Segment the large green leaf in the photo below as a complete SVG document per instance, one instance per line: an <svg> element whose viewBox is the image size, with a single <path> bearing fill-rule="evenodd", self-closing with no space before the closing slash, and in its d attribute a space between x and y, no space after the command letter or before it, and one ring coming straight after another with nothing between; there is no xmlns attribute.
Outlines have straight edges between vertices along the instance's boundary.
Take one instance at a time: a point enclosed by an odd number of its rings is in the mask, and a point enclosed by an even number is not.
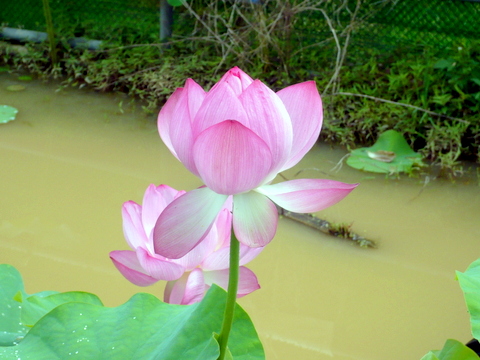
<svg viewBox="0 0 480 360"><path fill-rule="evenodd" d="M380 135L376 143L370 147L356 149L352 151L346 161L349 166L361 170L378 173L388 173L390 174L402 172L409 172L416 166L422 166L421 155L413 151L401 134L394 130L388 130ZM392 160L388 162L390 153Z"/></svg>
<svg viewBox="0 0 480 360"><path fill-rule="evenodd" d="M87 303L102 306L102 303L96 295L84 292L68 292L62 293L46 291L32 295L26 295L24 292L20 291L16 294L14 299L20 303L22 307L21 318L21 322L26 326L31 327L43 316L58 306L66 303L75 302Z"/></svg>
<svg viewBox="0 0 480 360"><path fill-rule="evenodd" d="M480 259L476 259L467 269L464 273L457 271L456 274L461 288L463 292L467 307L470 314L470 319L473 337L480 340Z"/></svg>
<svg viewBox="0 0 480 360"><path fill-rule="evenodd" d="M438 351L430 351L427 355L423 356L421 360L478 360L479 358L477 354L472 350L457 340L450 339L446 341L446 342L442 350Z"/></svg>
<svg viewBox="0 0 480 360"><path fill-rule="evenodd" d="M44 291L33 295L29 295L25 292L21 276L17 270L10 265L0 263L0 346L7 346L14 345L24 338L29 330L40 318L59 305L72 302L83 302L102 306L102 302L95 295L83 292L71 292L61 293L54 291Z"/></svg>
<svg viewBox="0 0 480 360"><path fill-rule="evenodd" d="M4 105L0 105L0 123L6 123L15 119L16 115L18 112L19 111L15 108L10 106Z"/></svg>
<svg viewBox="0 0 480 360"><path fill-rule="evenodd" d="M84 359L134 359L143 360L153 359L212 360L217 359L219 350L214 334L220 331L226 297L226 292L215 285L209 291L201 303L188 306L166 304L149 294L136 294L127 302L119 307L108 308L98 304L83 302L67 302L55 307L38 320L24 338L16 345L0 347L0 359L66 359L74 356ZM0 268L0 281L5 278L5 282L0 282L0 288L5 290L0 297L0 312L13 312L7 317L16 319L8 329L25 331L26 327L20 323L22 309L5 306L13 304L11 299L20 291L22 295L22 306L34 305L29 309L30 313L22 316L31 320L37 319L42 310L47 311L55 304L51 297L56 295L68 297L67 293L62 294L54 293L31 296L24 295L21 279L14 268L6 266ZM229 347L234 360L264 359L264 352L253 325L244 310L237 304ZM3 330L3 321L0 325L0 334ZM78 297L82 293L75 293Z"/></svg>
<svg viewBox="0 0 480 360"><path fill-rule="evenodd" d="M9 265L0 265L0 346L11 345L22 338L28 332L28 328L21 321L21 306L15 301L13 299L16 293L24 290L22 280L20 275L16 269Z"/></svg>

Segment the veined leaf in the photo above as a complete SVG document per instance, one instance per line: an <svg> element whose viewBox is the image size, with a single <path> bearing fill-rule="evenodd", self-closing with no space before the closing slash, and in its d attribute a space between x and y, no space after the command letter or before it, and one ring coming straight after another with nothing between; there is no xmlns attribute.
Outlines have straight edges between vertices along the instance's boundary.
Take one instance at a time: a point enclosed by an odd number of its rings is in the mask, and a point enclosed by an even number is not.
<svg viewBox="0 0 480 360"><path fill-rule="evenodd" d="M173 305L162 302L152 295L141 293L135 295L123 305L113 308L103 307L94 295L79 292L69 293L44 292L30 296L24 293L22 280L17 270L8 265L0 265L0 312L9 321L0 321L0 334L6 333L10 343L2 342L0 348L0 359L9 359L36 360L40 359L59 360L68 359L75 356L82 359L143 360L169 360L173 359L192 360L217 360L219 353L219 347L214 334L220 332L227 292L215 285L209 290L202 302L191 305ZM250 318L237 303L229 345L233 360L261 360L265 358L263 349ZM22 323L22 318L30 319L34 323L31 329ZM56 306L62 300L73 300ZM27 307L30 307L28 314L22 314ZM23 341L20 337L25 334Z"/></svg>
<svg viewBox="0 0 480 360"><path fill-rule="evenodd" d="M413 151L401 134L394 130L388 130L380 135L376 143L370 147L356 149L352 151L346 161L349 166L361 170L378 173L395 173L411 171L414 167L423 165L421 159L421 155Z"/></svg>

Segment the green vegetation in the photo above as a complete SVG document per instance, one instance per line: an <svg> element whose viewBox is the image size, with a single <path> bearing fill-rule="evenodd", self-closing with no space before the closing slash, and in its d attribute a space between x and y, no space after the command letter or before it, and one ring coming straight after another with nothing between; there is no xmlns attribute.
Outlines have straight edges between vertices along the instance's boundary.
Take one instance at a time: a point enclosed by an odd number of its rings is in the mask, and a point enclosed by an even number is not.
<svg viewBox="0 0 480 360"><path fill-rule="evenodd" d="M201 302L188 306L180 306L162 302L152 295L145 293L137 293L126 302L118 307L104 307L100 299L94 294L74 291L67 292L45 291L30 295L25 292L22 277L12 265L0 264L0 304L2 312L0 326L0 358L5 359L65 359L77 354L87 359L102 359L107 352L109 359L156 359L160 360L177 359L188 359L217 360L219 353L219 346L212 329L220 330L227 293L214 284ZM265 358L264 351L254 327L247 313L238 304L235 310L229 348L232 360L259 360Z"/></svg>
<svg viewBox="0 0 480 360"><path fill-rule="evenodd" d="M347 164L352 167L361 170L378 173L395 174L402 172L411 173L414 169L423 165L420 154L414 152L409 146L401 134L394 130L388 130L381 134L373 146L366 148L359 148L352 151L347 159Z"/></svg>
<svg viewBox="0 0 480 360"><path fill-rule="evenodd" d="M325 105L325 122L321 139L344 145L351 150L361 145L371 146L380 134L390 129L400 132L412 148L444 169L457 170L460 160L480 161L480 41L459 37L449 41L449 48L436 48L421 41L427 37L418 31L410 31L409 36L417 39L407 45L399 41L389 48L363 45L373 26L388 33L392 30L385 24L372 23L372 18L392 4L386 0L382 9L367 2L343 2L344 7L329 1L284 2L277 0L264 1L264 5L208 0L192 0L184 7L175 8L174 37L167 43L154 43L159 30L146 21L135 25L142 27L141 31L132 29L133 25L119 20L107 34L100 28L102 23L92 21L92 14L84 21L77 19L73 30L57 24L57 49L58 65L52 65L48 44L16 44L0 43L0 65L7 65L46 77L62 78L63 85L88 86L101 91L122 91L144 100L146 110L156 113L167 97L190 76L207 89L230 67L237 65L253 76L263 80L276 90L297 82L314 79L322 93ZM102 39L104 46L98 50L72 48L67 40L74 35Z"/></svg>
<svg viewBox="0 0 480 360"><path fill-rule="evenodd" d="M9 122L15 119L16 115L19 111L15 108L7 105L0 105L0 124Z"/></svg>

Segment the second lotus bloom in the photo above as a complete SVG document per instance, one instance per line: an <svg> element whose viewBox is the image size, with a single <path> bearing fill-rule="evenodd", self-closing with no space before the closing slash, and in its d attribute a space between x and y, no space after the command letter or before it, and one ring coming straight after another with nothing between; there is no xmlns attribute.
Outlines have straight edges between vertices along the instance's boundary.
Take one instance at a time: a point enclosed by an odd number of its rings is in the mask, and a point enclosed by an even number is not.
<svg viewBox="0 0 480 360"><path fill-rule="evenodd" d="M173 154L194 174L203 180L206 186L189 192L175 200L165 208L155 225L153 233L154 248L156 253L169 258L180 258L189 252L206 237L219 213L227 202L232 202L233 228L238 239L241 243L251 247L263 247L271 241L276 231L278 216L275 203L292 212L316 212L334 204L344 198L356 185L321 179L300 179L270 185L277 174L297 164L318 139L323 119L321 99L314 82L310 81L290 86L276 93L258 80L254 80L236 66L228 71L210 91L206 92L191 79L187 80L184 88L176 89L160 112L158 122L160 136Z"/></svg>
<svg viewBox="0 0 480 360"><path fill-rule="evenodd" d="M166 185L156 186L152 184L146 190L142 205L129 201L124 203L122 211L124 235L132 250L111 251L110 256L117 269L131 282L140 286L148 286L160 280L168 280L164 296L164 302L178 304L190 304L200 301L210 286L214 283L226 289L228 284L229 262L229 247L232 217L230 210L226 208L221 210L211 229L201 244L180 259L173 260L155 254L153 248L152 234L153 228L158 217L171 202L182 196L185 192L176 190ZM246 267L241 266L237 296L241 297L258 289L259 285L255 274ZM253 249L243 245L240 249L240 265L246 264L254 258L261 252L262 248Z"/></svg>

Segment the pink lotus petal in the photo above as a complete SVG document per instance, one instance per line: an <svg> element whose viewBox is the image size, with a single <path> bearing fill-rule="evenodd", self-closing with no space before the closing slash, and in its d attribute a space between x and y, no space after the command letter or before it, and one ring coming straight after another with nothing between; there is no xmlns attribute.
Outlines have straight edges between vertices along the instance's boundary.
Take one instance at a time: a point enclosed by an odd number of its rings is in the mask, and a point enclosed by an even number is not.
<svg viewBox="0 0 480 360"><path fill-rule="evenodd" d="M151 238L151 234L158 218L161 213L166 207L170 203L179 196L184 194L186 191L178 191L166 185L155 186L153 183L146 190L142 203L142 221L145 232L148 238ZM148 250L153 252L153 248Z"/></svg>
<svg viewBox="0 0 480 360"><path fill-rule="evenodd" d="M140 264L134 251L124 250L126 251L114 251L110 252L110 257L114 265L127 280L138 286L148 286L153 284L157 282L158 280L146 274L142 268Z"/></svg>
<svg viewBox="0 0 480 360"><path fill-rule="evenodd" d="M182 276L185 271L184 267L178 264L162 259L157 258L148 253L147 251L141 248L137 248L137 257L139 262L145 273L156 279L169 281L178 279Z"/></svg>
<svg viewBox="0 0 480 360"><path fill-rule="evenodd" d="M247 114L249 121L245 125L266 142L272 154L273 167L269 170L276 174L288 159L291 152L293 136L293 129L289 114L282 101L276 94L259 80L255 80L241 95L239 98Z"/></svg>
<svg viewBox="0 0 480 360"><path fill-rule="evenodd" d="M229 269L221 269L223 270L207 271L204 273L205 284L210 287L213 284L215 284L226 290L228 289L229 275Z"/></svg>
<svg viewBox="0 0 480 360"><path fill-rule="evenodd" d="M245 125L247 122L247 115L242 105L230 86L225 83L218 83L215 87L210 90L207 95L195 117L193 125L193 133L195 138L203 131L211 126L227 120L235 120Z"/></svg>
<svg viewBox="0 0 480 360"><path fill-rule="evenodd" d="M214 252L207 256L200 266L203 270L208 271L228 269L229 267L229 263L230 247L228 246L220 249ZM243 244L240 244L240 265L245 265L256 257L262 250L263 252L264 247L260 247L252 248Z"/></svg>
<svg viewBox="0 0 480 360"><path fill-rule="evenodd" d="M194 150L194 156L196 165L201 178L207 186L217 193L229 195L240 193L253 189L260 185L272 167L272 155L266 143L252 131L236 121L227 120L213 126L202 132L195 141Z"/></svg>
<svg viewBox="0 0 480 360"><path fill-rule="evenodd" d="M185 86L185 90L188 94L188 100L187 104L189 113L189 117L192 121L194 119L205 98L207 94L200 85L198 85L195 81L191 79L187 79Z"/></svg>
<svg viewBox="0 0 480 360"><path fill-rule="evenodd" d="M174 92L169 98L165 104L162 108L159 114L157 123L158 129L160 136L165 144L172 153L178 160L178 157L170 139L170 125L175 114L175 109L178 101L183 91L183 88L177 88Z"/></svg>
<svg viewBox="0 0 480 360"><path fill-rule="evenodd" d="M171 304L188 305L201 301L204 295L206 289L202 271L196 268L193 272L184 274L180 280L168 282L164 292L164 301Z"/></svg>
<svg viewBox="0 0 480 360"><path fill-rule="evenodd" d="M190 271L199 266L204 260L210 254L215 251L218 244L218 234L216 226L212 226L210 231L200 243L184 256L178 259L170 260L174 262L183 266L186 271Z"/></svg>
<svg viewBox="0 0 480 360"><path fill-rule="evenodd" d="M244 265L248 263L254 259L263 251L265 247L257 247L253 248L245 245L244 244L240 244L240 265Z"/></svg>
<svg viewBox="0 0 480 360"><path fill-rule="evenodd" d="M198 175L193 161L192 152L193 143L194 139L193 134L193 119L204 100L205 96L205 93L201 87L192 80L188 79L182 92L177 101L174 111L174 115L171 119L169 126L169 132L170 140L179 160L194 174Z"/></svg>
<svg viewBox="0 0 480 360"><path fill-rule="evenodd" d="M128 201L123 204L122 208L123 228L124 235L126 240L130 247L134 250L140 247L147 247L148 239L143 226L141 218L142 214L142 207L138 204L132 201Z"/></svg>
<svg viewBox="0 0 480 360"><path fill-rule="evenodd" d="M267 196L278 205L289 211L303 213L310 213L319 211L333 205L341 200L351 192L358 184L348 184L336 181L319 179L299 179L295 180L287 181L272 185L265 185L255 190Z"/></svg>
<svg viewBox="0 0 480 360"><path fill-rule="evenodd" d="M217 229L217 245L216 249L224 247L229 246L230 242L232 225L232 217L233 197L230 195L225 204L225 206L218 215L218 216L215 222L215 225Z"/></svg>
<svg viewBox="0 0 480 360"><path fill-rule="evenodd" d="M323 117L322 102L314 80L302 83L293 85L279 91L277 94L283 102L290 116L293 127L293 144L289 161L282 167L281 171L289 168L298 163L301 159L316 142L319 136L322 124Z"/></svg>
<svg viewBox="0 0 480 360"><path fill-rule="evenodd" d="M249 269L243 266L241 266L239 270L239 280L237 293L237 297L242 297L260 288L256 275ZM224 270L220 270L214 271L204 272L204 276L206 285L211 286L212 284L216 284L226 290L228 288L229 274L229 268Z"/></svg>
<svg viewBox="0 0 480 360"><path fill-rule="evenodd" d="M233 226L237 239L242 243L250 247L261 247L267 245L273 238L276 231L278 219L278 213L274 204L265 196L254 191L251 192L235 195L233 202Z"/></svg>
<svg viewBox="0 0 480 360"><path fill-rule="evenodd" d="M229 261L230 247L224 247L208 255L201 264L201 268L206 271L220 270L229 268Z"/></svg>
<svg viewBox="0 0 480 360"><path fill-rule="evenodd" d="M197 245L209 232L219 212L222 208L228 196L218 194L212 191L208 187L203 187L186 193L173 201L170 205L167 206L158 219L153 232L153 238L155 253L170 259L178 259L185 255Z"/></svg>
<svg viewBox="0 0 480 360"><path fill-rule="evenodd" d="M235 67L226 72L226 73L215 86L221 83L227 83L231 88L236 96L239 96L254 80L247 74L237 67Z"/></svg>
<svg viewBox="0 0 480 360"><path fill-rule="evenodd" d="M237 293L237 297L242 297L249 294L254 291L260 288L257 278L253 271L243 266L240 267L239 281Z"/></svg>
<svg viewBox="0 0 480 360"><path fill-rule="evenodd" d="M185 305L189 305L201 301L205 293L205 288L204 273L199 269L195 269L189 274L185 289L185 293L182 302Z"/></svg>
<svg viewBox="0 0 480 360"><path fill-rule="evenodd" d="M142 204L142 221L147 237L150 238L157 219L165 208L174 200L178 193L184 194L186 192L176 190L166 185L155 186L154 184L150 184L144 194Z"/></svg>

